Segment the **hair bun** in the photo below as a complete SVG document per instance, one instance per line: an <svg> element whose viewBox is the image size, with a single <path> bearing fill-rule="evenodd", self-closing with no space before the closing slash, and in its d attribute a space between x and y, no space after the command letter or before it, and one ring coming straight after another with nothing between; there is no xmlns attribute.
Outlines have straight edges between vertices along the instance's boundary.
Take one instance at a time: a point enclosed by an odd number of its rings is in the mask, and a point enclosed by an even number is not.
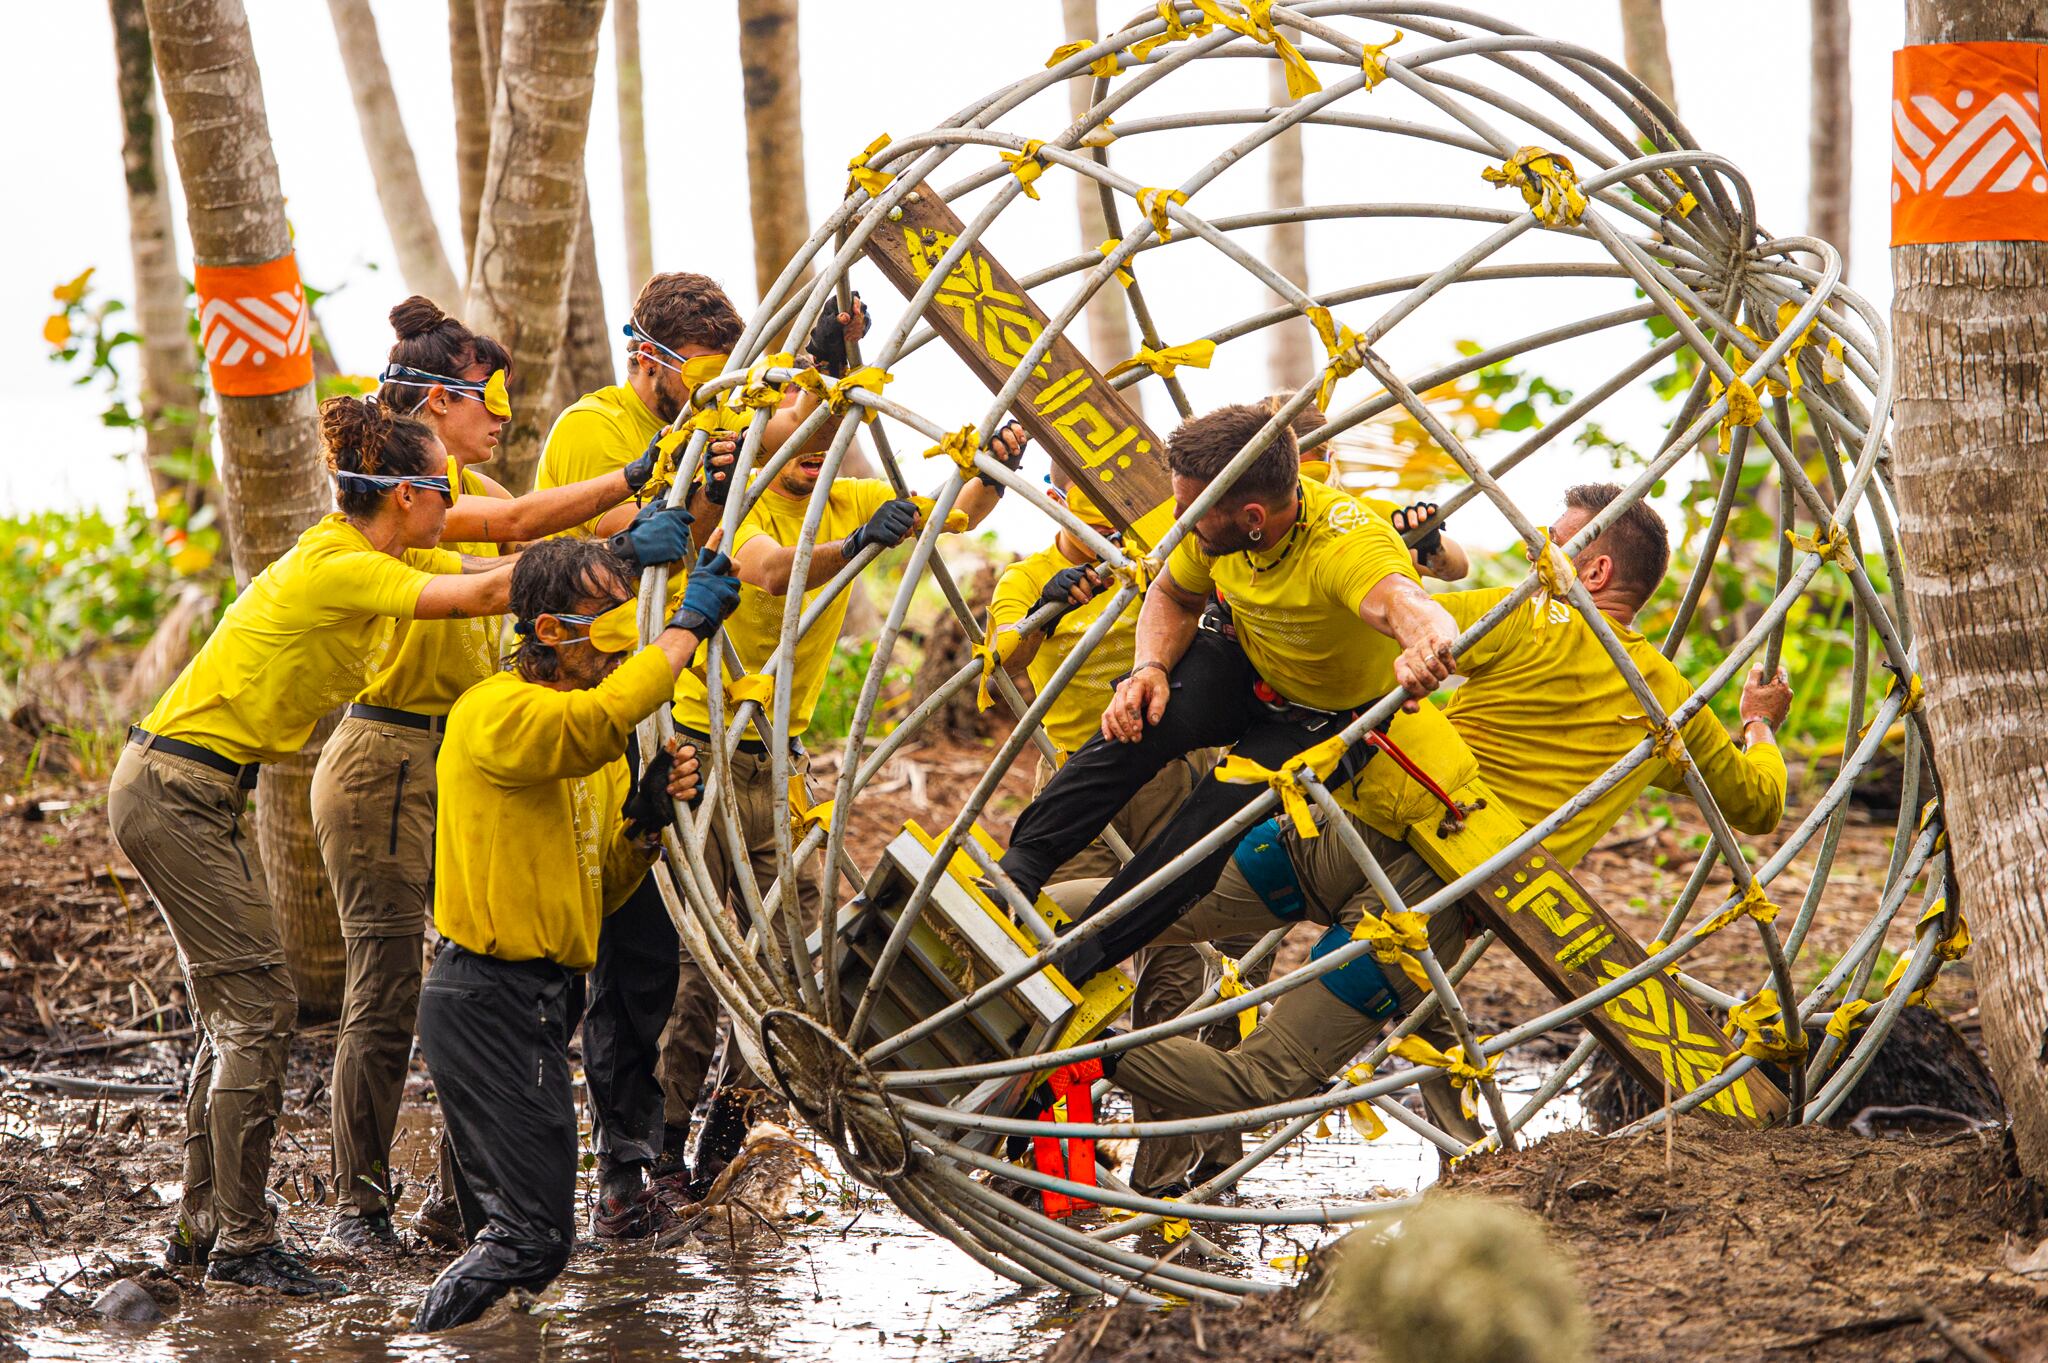
<svg viewBox="0 0 2048 1363"><path fill-rule="evenodd" d="M373 474L378 472L381 451L392 424L392 417L380 404L344 394L330 399L320 407L320 428L329 466L336 471Z"/></svg>
<svg viewBox="0 0 2048 1363"><path fill-rule="evenodd" d="M397 338L403 340L423 335L449 321L446 315L432 300L420 295L413 295L392 308L388 316Z"/></svg>

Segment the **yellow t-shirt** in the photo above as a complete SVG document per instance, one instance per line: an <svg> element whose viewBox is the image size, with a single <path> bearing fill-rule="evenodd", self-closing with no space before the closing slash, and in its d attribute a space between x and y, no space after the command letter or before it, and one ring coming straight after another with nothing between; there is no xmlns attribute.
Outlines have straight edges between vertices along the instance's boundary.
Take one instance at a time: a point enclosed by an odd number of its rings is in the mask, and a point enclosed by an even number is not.
<svg viewBox="0 0 2048 1363"><path fill-rule="evenodd" d="M805 732L819 699L850 601L843 591L799 643L794 660L789 733L794 737ZM766 664L779 639L786 598L743 583L738 606L724 624L724 632L750 673ZM815 541L822 544L840 540L860 527L895 494L890 484L877 479L841 478L832 482ZM734 559L751 540L764 536L777 545L797 544L810 501L788 496L771 483L762 493L736 533L732 550ZM708 697L701 662L713 652L705 648L698 666L683 672L675 685L677 723L700 732L709 732ZM823 588L823 584L805 593L805 609Z"/></svg>
<svg viewBox="0 0 2048 1363"><path fill-rule="evenodd" d="M1290 702L1321 709L1341 711L1377 699L1395 686L1392 664L1400 649L1393 639L1368 626L1358 613L1366 596L1385 578L1398 575L1418 582L1411 555L1391 525L1348 494L1311 480L1300 483L1303 500L1299 522L1277 543L1211 560L1191 534L1178 544L1167 562L1172 578L1184 591L1204 595L1215 589L1232 609L1241 646L1259 674Z"/></svg>
<svg viewBox="0 0 2048 1363"><path fill-rule="evenodd" d="M499 670L503 628L502 615L475 618L398 622L379 670L354 701L431 716L446 716L455 699L473 685ZM499 546L493 542L456 542L441 547L477 557L499 557ZM476 472L465 467L461 472L460 493L473 496L489 496Z"/></svg>
<svg viewBox="0 0 2048 1363"><path fill-rule="evenodd" d="M445 550L410 550L401 559L378 551L343 515L333 512L302 534L296 545L259 574L231 605L207 642L141 723L154 734L195 743L235 762L276 762L302 748L319 718L359 693L388 646L394 620L410 620L422 591L434 575L461 573L460 557Z"/></svg>
<svg viewBox="0 0 2048 1363"><path fill-rule="evenodd" d="M1060 694L1044 718L1048 738L1065 754L1071 754L1096 734L1118 678L1128 673L1134 662L1136 609L1134 605L1116 622ZM1001 645L1003 632L1011 629L1035 609L1041 591L1056 574L1075 565L1056 544L1010 565L999 578L989 609L989 629ZM1026 669L1033 686L1041 692L1087 630L1092 627L1117 593L1105 589L1085 605L1067 612L1044 639Z"/></svg>
<svg viewBox="0 0 2048 1363"><path fill-rule="evenodd" d="M621 807L631 782L623 754L635 724L660 706L670 693L668 662L660 649L649 645L591 690L562 691L527 681L513 671L496 673L465 692L453 708L437 761L438 799L435 874L436 931L470 951L508 961L546 959L580 972L594 965L599 924L636 886L649 864L625 834Z"/></svg>
<svg viewBox="0 0 2048 1363"><path fill-rule="evenodd" d="M546 440L536 475L536 487L543 489L569 485L616 472L640 456L664 423L645 405L629 383L597 389L566 408L557 419ZM562 533L589 536L601 517L594 517Z"/></svg>
<svg viewBox="0 0 2048 1363"><path fill-rule="evenodd" d="M1643 711L1584 618L1564 602L1550 601L1543 626L1537 629L1534 599L1518 608L1459 658L1459 671L1466 679L1452 694L1444 712L1477 757L1484 781L1517 818L1530 825L1550 815L1645 738L1645 728L1617 721ZM1711 709L1703 709L1681 728L1685 743L1716 801L1735 829L1755 836L1771 831L1783 816L1787 787L1786 765L1774 744L1741 751ZM1681 776L1670 764L1654 758L1555 831L1544 846L1568 867L1581 859L1646 787L1682 788ZM1618 638L1667 712L1690 696L1693 688L1643 636L1610 620ZM1475 623L1513 590L1501 588L1436 595L1463 630Z"/></svg>

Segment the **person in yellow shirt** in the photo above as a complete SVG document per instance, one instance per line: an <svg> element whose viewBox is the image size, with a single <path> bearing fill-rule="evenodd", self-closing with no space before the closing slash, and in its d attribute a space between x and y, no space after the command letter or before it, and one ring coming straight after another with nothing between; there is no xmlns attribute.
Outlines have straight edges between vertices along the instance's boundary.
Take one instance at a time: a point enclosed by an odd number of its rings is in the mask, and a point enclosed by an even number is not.
<svg viewBox="0 0 2048 1363"><path fill-rule="evenodd" d="M1328 441L1317 441L1328 418L1313 401L1302 408L1290 423L1299 449L1302 478L1338 487L1332 480L1333 468ZM1410 544L1419 574L1447 582L1461 581L1470 571L1469 555L1462 545L1444 534L1441 524ZM1405 539L1437 512L1437 503L1426 501L1403 504L1375 496L1355 494L1369 508L1386 517ZM1290 393L1275 393L1266 400L1267 408L1276 413L1294 396Z"/></svg>
<svg viewBox="0 0 2048 1363"><path fill-rule="evenodd" d="M345 990L332 1074L332 1158L339 1209L324 1238L345 1251L396 1251L388 1159L413 1038L434 864L435 756L446 715L456 697L498 669L502 619L488 617L397 623L381 666L350 704L321 751L311 790L313 825L337 904L346 967ZM458 493L443 526L443 543L482 559L576 524L634 496L655 471L652 454L591 479L514 497L477 469L491 459L510 406L506 388L510 356L495 339L475 334L424 297L412 296L391 309L395 338L378 393L380 404L419 419L442 441Z"/></svg>
<svg viewBox="0 0 2048 1363"><path fill-rule="evenodd" d="M1407 547L1389 523L1340 490L1302 479L1292 431L1282 431L1195 523L1148 590L1138 622L1134 669L1117 687L1096 736L1073 755L1018 820L1001 866L1029 899L1168 761L1196 749L1218 745L1268 769L1335 735L1357 712L1397 685L1424 697L1451 673L1455 624L1421 587ZM1085 979L1135 951L1212 887L1231 854L1227 843L1175 877L1143 906L1092 939L1066 947L1057 961L1070 978ZM1184 515L1271 418L1263 403L1229 406L1183 423L1168 442L1176 509ZM1085 912L1091 914L1156 872L1258 796L1264 786L1224 782L1206 776L1161 832L1109 881ZM1212 593L1231 611L1232 630L1200 627Z"/></svg>
<svg viewBox="0 0 2048 1363"><path fill-rule="evenodd" d="M241 817L261 767L302 749L319 718L360 691L386 650L395 621L484 617L504 609L511 575L496 562L436 549L452 498L447 455L429 428L370 401L336 397L321 408L321 432L341 509L317 523L241 591L201 650L135 728L111 778L107 807L113 836L153 896L177 944L201 1038L188 1088L184 1186L178 1221L165 1253L172 1264L207 1264L208 1278L305 1295L340 1289L283 1249L265 1191L288 1042L296 1019L296 999L277 932L258 846Z"/></svg>
<svg viewBox="0 0 2048 1363"><path fill-rule="evenodd" d="M1531 600L1458 655L1459 684L1444 713L1473 752L1489 791L1527 825L1542 821L1642 741L1643 729L1617 722L1642 711L1585 619L1564 602ZM1387 1018L1407 1013L1422 996L1403 971L1382 971L1369 955L1278 999L1250 1038L1225 1056L1188 1037L1170 1038L1108 1058L1103 1072L1164 1116L1177 1119L1269 1105L1308 1096L1371 1044ZM1160 935L1163 942L1210 940L1305 920L1325 927L1313 957L1346 944L1364 909L1379 909L1362 870L1334 835L1303 839L1281 818L1256 825L1235 849L1216 890ZM1712 711L1703 709L1680 728L1688 751L1718 805L1738 831L1758 836L1774 830L1784 812L1788 777L1773 734L1792 701L1783 671L1769 681L1754 668L1740 697L1743 745L1739 750ZM1668 531L1652 507L1635 502L1574 557L1573 569L1668 712L1693 692L1676 668L1634 630L1634 619L1669 571ZM1543 846L1565 866L1575 865L1649 785L1682 788L1676 769L1654 758L1551 834ZM1413 849L1353 820L1406 906L1436 894L1444 883ZM1551 539L1566 543L1622 492L1607 483L1570 488ZM1440 1126L1469 1142L1482 1134L1441 1079L1431 1079L1423 1091ZM1430 916L1431 950L1447 960L1462 950L1469 925L1462 907ZM1438 596L1462 629L1473 624L1509 594L1505 588ZM1090 882L1054 887L1055 900L1073 904L1092 894ZM1438 1014L1423 1031L1442 1050L1455 1042Z"/></svg>
<svg viewBox="0 0 2048 1363"><path fill-rule="evenodd" d="M444 940L423 991L418 1030L453 1148L469 1248L443 1271L426 1294L413 1328L433 1332L468 1322L513 1288L541 1291L560 1272L575 1241L578 1137L567 1044L581 1012L582 976L597 959L600 922L643 880L676 801L696 798L696 754L683 747L655 757L635 788L626 754L635 725L668 701L677 675L737 602L738 586L725 556L705 547L665 628L652 643L634 652L637 572L597 543L567 538L535 546L512 571L510 606L522 641L509 667L467 690L454 704L437 764L441 786L434 924Z"/></svg>

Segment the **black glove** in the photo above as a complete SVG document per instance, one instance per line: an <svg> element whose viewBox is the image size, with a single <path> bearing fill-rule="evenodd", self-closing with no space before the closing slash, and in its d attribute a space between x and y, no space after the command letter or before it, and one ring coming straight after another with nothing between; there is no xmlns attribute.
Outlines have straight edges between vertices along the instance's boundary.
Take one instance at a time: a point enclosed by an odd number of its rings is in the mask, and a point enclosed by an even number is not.
<svg viewBox="0 0 2048 1363"><path fill-rule="evenodd" d="M664 431L656 434L649 442L644 452L622 470L630 493L637 495L652 478L660 458L660 442L668 432Z"/></svg>
<svg viewBox="0 0 2048 1363"><path fill-rule="evenodd" d="M844 376L848 360L847 347L843 328L836 309L825 313L813 327L806 345L807 352L818 369L834 377ZM857 290L851 294L851 308L862 320L864 332L868 314Z"/></svg>
<svg viewBox="0 0 2048 1363"><path fill-rule="evenodd" d="M736 609L740 596L740 581L733 575L731 561L726 554L701 548L687 580L681 601L667 623L668 627L689 630L701 640L708 637Z"/></svg>
<svg viewBox="0 0 2048 1363"><path fill-rule="evenodd" d="M716 506L724 506L730 493L733 464L737 457L738 442L720 438L707 444L700 474L700 480L707 503ZM729 461L721 466L712 461L722 453Z"/></svg>
<svg viewBox="0 0 2048 1363"><path fill-rule="evenodd" d="M1392 519L1396 529L1404 535L1424 522L1438 510L1435 502L1418 502L1395 512ZM1433 559L1443 550L1443 528L1440 524L1410 546L1413 552L1422 561Z"/></svg>
<svg viewBox="0 0 2048 1363"><path fill-rule="evenodd" d="M642 508L629 528L612 536L607 542L608 548L637 568L680 561L688 555L692 543L690 529L695 517L684 507L671 507L657 500Z"/></svg>
<svg viewBox="0 0 2048 1363"><path fill-rule="evenodd" d="M664 746L648 763L622 805L621 812L626 822L629 836L638 838L650 836L672 825L674 806L666 789L673 765L673 756Z"/></svg>
<svg viewBox="0 0 2048 1363"><path fill-rule="evenodd" d="M991 442L988 451L996 460L1014 472L1020 470L1028 440L1024 438L1020 424L1011 420L999 428ZM976 478L994 489L999 495L1007 490L1004 484L986 472L977 472ZM1006 453L1002 437L1014 428L1020 437L1014 454Z"/></svg>
<svg viewBox="0 0 2048 1363"><path fill-rule="evenodd" d="M1085 584L1088 588L1091 598L1099 588L1098 582L1091 577L1089 566L1077 565L1061 570L1050 579L1042 590L1033 608L1033 615L1039 608L1049 605L1058 606L1058 613L1052 618L1055 622L1076 607L1069 596L1074 587Z"/></svg>
<svg viewBox="0 0 2048 1363"><path fill-rule="evenodd" d="M915 504L908 500L899 498L884 503L864 525L845 538L841 552L850 560L865 547L872 545L891 547L901 542L910 532L915 523L917 512Z"/></svg>

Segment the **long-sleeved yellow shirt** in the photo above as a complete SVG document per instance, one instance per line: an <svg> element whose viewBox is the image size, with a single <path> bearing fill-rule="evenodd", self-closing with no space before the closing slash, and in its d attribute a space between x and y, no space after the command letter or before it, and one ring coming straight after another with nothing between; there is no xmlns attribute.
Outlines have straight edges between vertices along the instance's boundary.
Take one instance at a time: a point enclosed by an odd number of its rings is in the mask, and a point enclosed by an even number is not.
<svg viewBox="0 0 2048 1363"><path fill-rule="evenodd" d="M1550 601L1539 628L1532 598L1459 657L1459 672L1467 679L1453 692L1444 712L1477 757L1484 781L1517 818L1530 825L1550 815L1645 738L1645 728L1622 721L1643 711L1584 618L1563 602ZM1755 836L1771 831L1783 816L1787 791L1787 767L1774 744L1739 749L1711 709L1702 708L1681 730L1687 749L1723 813L1737 830ZM1577 863L1647 786L1678 788L1679 772L1654 757L1554 832L1544 846L1567 866ZM1691 696L1693 688L1642 635L1611 620L1615 633L1667 712ZM1465 630L1500 602L1511 588L1437 594L1435 598Z"/></svg>
<svg viewBox="0 0 2048 1363"><path fill-rule="evenodd" d="M631 780L623 755L633 726L667 701L674 681L662 650L649 645L591 690L560 691L503 671L475 685L454 703L437 762L439 805L436 835L435 926L442 935L471 951L508 961L546 959L580 972L593 966L601 918L625 899L645 872L648 860L625 834L621 808Z"/></svg>

